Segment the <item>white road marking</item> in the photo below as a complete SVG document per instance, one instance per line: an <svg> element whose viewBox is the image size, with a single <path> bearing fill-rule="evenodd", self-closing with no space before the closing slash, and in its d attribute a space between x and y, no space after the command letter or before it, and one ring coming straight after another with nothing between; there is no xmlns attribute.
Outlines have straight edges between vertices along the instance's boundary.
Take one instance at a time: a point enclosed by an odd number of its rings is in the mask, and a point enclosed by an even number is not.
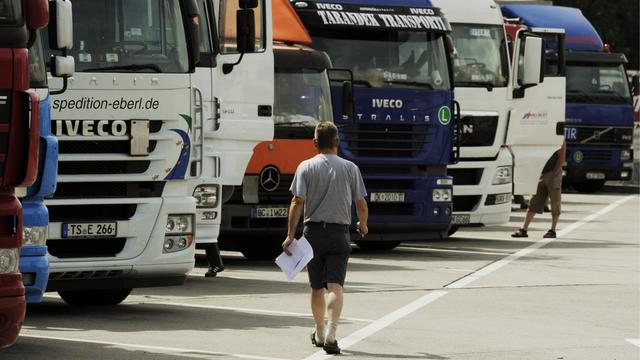
<svg viewBox="0 0 640 360"><path fill-rule="evenodd" d="M522 249L479 270L453 282L445 286L445 288L456 289L464 288L471 283L491 273L520 258L528 255L534 251L546 245L554 240L553 238L544 238ZM624 203L637 197L633 195L621 199L605 207L594 213L587 216L582 219L571 224L557 232L557 237L560 238L565 236L582 226L607 213L613 210Z"/></svg>
<svg viewBox="0 0 640 360"><path fill-rule="evenodd" d="M112 346L116 348L133 349L140 349L159 354L179 354L186 357L190 357L216 359L220 359L220 357L230 357L242 359L261 360L288 360L283 358L278 358L231 353L215 352L203 350L180 348L157 346L135 344L114 342L93 340L84 340L80 339L31 334L22 332L20 337L41 339L92 344L105 345ZM205 357L202 355L209 355L209 357Z"/></svg>
<svg viewBox="0 0 640 360"><path fill-rule="evenodd" d="M638 347L640 347L640 338L636 339L624 339L628 342Z"/></svg>
<svg viewBox="0 0 640 360"><path fill-rule="evenodd" d="M340 349L346 349L350 347L412 313L422 308L440 298L450 293L442 290L436 290L427 294L411 303L393 312L388 314L346 337L339 340ZM543 239L535 243L481 269L444 287L446 288L457 289L462 288L474 281L479 279L530 253L554 240L555 239ZM611 211L628 201L638 196L632 195L621 199L582 219L569 225L565 228L557 232L557 237L563 237L582 226ZM306 360L319 360L331 358L334 355L328 355L322 350L303 359Z"/></svg>
<svg viewBox="0 0 640 360"><path fill-rule="evenodd" d="M195 304L181 303L165 302L159 301L161 302L127 302L126 304L156 305L175 306L180 307L197 308L218 310L233 311L248 313L272 315L279 315L311 318L314 316L309 313L303 313L272 310L258 309L235 307L221 306L211 305ZM343 317L344 320L356 322L366 322L370 323L375 320L367 319L348 317Z"/></svg>

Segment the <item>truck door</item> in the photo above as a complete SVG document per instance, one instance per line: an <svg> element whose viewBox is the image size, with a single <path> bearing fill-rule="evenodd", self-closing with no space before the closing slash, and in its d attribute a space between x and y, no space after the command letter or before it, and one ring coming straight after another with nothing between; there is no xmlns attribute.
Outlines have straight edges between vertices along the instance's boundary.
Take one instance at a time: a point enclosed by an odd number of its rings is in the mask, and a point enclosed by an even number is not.
<svg viewBox="0 0 640 360"><path fill-rule="evenodd" d="M566 83L564 65L564 37L563 30L551 29L535 29L535 31L520 31L513 48L512 71L513 100L509 116L509 122L506 143L514 157L513 191L514 195L530 195L536 192L538 180L545 164L555 151L561 147L564 138L565 104ZM538 56L543 65L542 75L539 83L525 79L525 73L531 70L533 64ZM541 42L542 38L542 48L539 53L534 50Z"/></svg>
<svg viewBox="0 0 640 360"><path fill-rule="evenodd" d="M217 47L216 66L213 70L213 95L219 102L219 118L213 125L215 130L207 135L215 145L215 152L219 153L221 184L226 185L241 185L247 164L253 153L254 147L261 141L272 140L274 131L272 115L274 98L274 70L272 38L271 1L265 0L244 1L232 0L214 0L216 19L218 26L218 36L214 43ZM238 26L238 19L242 19L246 22L252 19L253 26ZM249 41L237 41L243 36L247 36L246 28L253 28L248 35ZM244 4L251 7L240 9L239 4ZM244 49L239 49L238 43L245 43Z"/></svg>

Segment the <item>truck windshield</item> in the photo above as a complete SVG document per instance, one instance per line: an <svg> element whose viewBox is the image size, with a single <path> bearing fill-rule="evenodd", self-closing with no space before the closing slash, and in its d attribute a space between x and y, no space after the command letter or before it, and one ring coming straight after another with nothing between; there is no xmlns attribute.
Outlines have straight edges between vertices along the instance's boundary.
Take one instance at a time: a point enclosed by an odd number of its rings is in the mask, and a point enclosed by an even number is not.
<svg viewBox="0 0 640 360"><path fill-rule="evenodd" d="M330 88L326 70L304 69L280 69L276 68L275 73L274 123L276 127L283 126L297 126L314 128L319 121L333 121Z"/></svg>
<svg viewBox="0 0 640 360"><path fill-rule="evenodd" d="M38 31L35 42L29 50L29 66L30 88L47 88L47 77L44 58L43 53L42 36L42 32Z"/></svg>
<svg viewBox="0 0 640 360"><path fill-rule="evenodd" d="M508 82L507 60L505 48L504 30L502 26L491 26L454 24L452 33L454 44L454 81L456 86L467 87L506 87Z"/></svg>
<svg viewBox="0 0 640 360"><path fill-rule="evenodd" d="M567 102L592 103L601 103L612 104L631 103L632 101L628 84L623 64L589 63L569 63L567 66Z"/></svg>
<svg viewBox="0 0 640 360"><path fill-rule="evenodd" d="M7 25L19 25L22 23L22 19L21 0L0 0L0 26Z"/></svg>
<svg viewBox="0 0 640 360"><path fill-rule="evenodd" d="M385 87L402 88L422 88L444 90L452 89L449 74L443 35L424 32L394 31L341 31L319 30L313 34L313 44L316 49L327 52L331 57L334 67L352 69L356 85L377 88Z"/></svg>
<svg viewBox="0 0 640 360"><path fill-rule="evenodd" d="M85 72L111 71L116 72L156 72L183 73L188 71L188 57L185 32L178 0L73 0L74 16L74 37L75 43L72 53L76 60L76 71Z"/></svg>

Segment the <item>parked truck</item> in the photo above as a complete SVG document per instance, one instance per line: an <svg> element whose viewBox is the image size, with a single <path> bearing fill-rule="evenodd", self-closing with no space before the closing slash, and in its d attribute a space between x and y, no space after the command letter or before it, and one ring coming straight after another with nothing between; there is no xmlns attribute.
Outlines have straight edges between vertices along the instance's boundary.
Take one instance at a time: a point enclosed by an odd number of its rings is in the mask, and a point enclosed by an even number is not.
<svg viewBox="0 0 640 360"><path fill-rule="evenodd" d="M46 243L48 231L49 214L43 200L52 196L55 190L57 173L58 145L57 140L51 132L50 103L50 92L48 84L43 44L42 33L38 32L34 43L29 52L30 88L38 93L40 100L39 114L40 118L40 132L38 165L36 181L33 185L26 189L26 196L20 199L23 207L23 245L20 255L20 269L25 290L27 303L36 303L41 301L47 285L49 273L49 266ZM55 55L53 68L57 67L57 71L52 72L58 77L68 77L72 75L74 67L74 58L64 55L72 45L71 2L67 0L57 0L50 3L52 17L49 22L49 27L60 27L64 30L56 33L57 39L46 42L55 46L51 50L63 50L62 55ZM65 89L53 89L54 93L62 93Z"/></svg>
<svg viewBox="0 0 640 360"><path fill-rule="evenodd" d="M22 245L22 207L16 196L15 188L31 185L35 180L38 162L39 108L38 94L29 90L29 75L28 50L32 45L37 31L48 23L48 4L47 0L33 1L12 0L0 2L0 348L13 344L17 338L24 320L26 304L24 287L19 269L20 249Z"/></svg>
<svg viewBox="0 0 640 360"><path fill-rule="evenodd" d="M453 81L449 43L446 39L451 29L445 17L428 1L408 0L396 1L376 0L346 1L292 1L293 6L312 37L314 48L328 53L334 67L348 70L341 76L332 76L332 90L334 117L341 141L339 151L341 156L356 163L361 170L369 195L369 235L363 239L353 229L352 238L360 248L391 249L399 244L400 240L420 240L446 237L450 224L452 208L452 178L446 174L446 167L457 159L457 137L454 132L457 117L455 111L453 95ZM352 113L341 111L353 107L348 102L350 89L343 80L353 80L355 105Z"/></svg>
<svg viewBox="0 0 640 360"><path fill-rule="evenodd" d="M441 8L452 26L454 77L456 101L460 102L462 115L461 136L461 155L459 163L449 166L448 173L454 178L453 212L451 234L461 226L483 226L505 224L510 218L512 194L528 195L535 191L539 175L547 160L560 146L563 133L557 134L557 122L563 121L564 103L564 80L561 72L548 73L545 78L525 87L516 76L516 68L521 60L534 67L541 68L541 61L527 54L510 54L503 17L499 6L492 0L432 0L433 4ZM514 31L514 42L524 42L525 38L519 39ZM545 36L553 36L547 32Z"/></svg>
<svg viewBox="0 0 640 360"><path fill-rule="evenodd" d="M196 115L200 104L192 89L192 74L199 59L199 14L196 0L74 0L73 32L75 41L72 54L76 59L76 72L64 94L52 96L52 130L59 142L59 159L57 189L53 198L46 201L50 217L48 246L50 273L47 291L56 291L70 305L109 305L121 303L135 287L181 285L194 265L195 202L188 188L191 167L201 166L202 157L194 150L203 145L202 118Z"/></svg>
<svg viewBox="0 0 640 360"><path fill-rule="evenodd" d="M234 188L234 192L223 206L220 247L226 250L241 251L248 259L273 259L281 250L281 243L286 230L289 204L291 199L289 188L296 169L300 162L317 154L313 141L315 126L321 121L333 121L330 89L327 71L331 64L327 55L311 48L311 39L288 0L274 0L272 5L275 82L274 117L275 132L273 141L261 142L256 146L245 173L242 185Z"/></svg>
<svg viewBox="0 0 640 360"><path fill-rule="evenodd" d="M198 247L206 247L217 242L222 218L221 211L222 203L231 197L235 188L242 185L245 170L257 143L273 139L273 98L274 90L271 0L197 0L201 13L200 30L201 37L200 50L201 59L192 78L196 107L195 115L204 126L200 130L204 135L204 141L196 150L202 158L202 162L190 168L189 194L193 194L197 207L196 222Z"/></svg>
<svg viewBox="0 0 640 360"><path fill-rule="evenodd" d="M595 29L579 9L559 6L507 4L502 6L502 12L507 18L516 19L528 27L552 27L566 29L566 41L565 54L567 70L565 139L567 143L567 163L565 167L565 182L580 192L592 193L599 191L607 180L630 180L632 175L633 151L632 147L634 123L633 103L625 68L627 61L625 55L606 51L603 42ZM549 65L553 68L557 49L548 49Z"/></svg>

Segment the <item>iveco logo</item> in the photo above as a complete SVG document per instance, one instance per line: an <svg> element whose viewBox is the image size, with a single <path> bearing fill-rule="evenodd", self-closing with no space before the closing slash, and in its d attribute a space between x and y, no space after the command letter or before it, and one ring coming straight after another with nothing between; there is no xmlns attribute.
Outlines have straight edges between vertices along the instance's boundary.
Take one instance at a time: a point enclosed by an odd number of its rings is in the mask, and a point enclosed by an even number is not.
<svg viewBox="0 0 640 360"><path fill-rule="evenodd" d="M102 120L98 121L94 120L55 120L55 130L56 136L60 136L64 135L71 136L111 136L123 136L127 134L127 122L120 120L111 121L107 120Z"/></svg>
<svg viewBox="0 0 640 360"><path fill-rule="evenodd" d="M260 178L260 183L263 189L269 192L271 192L277 189L280 183L280 174L277 168L272 166L268 166L261 171Z"/></svg>
<svg viewBox="0 0 640 360"><path fill-rule="evenodd" d="M372 99L372 108L376 108L399 109L403 107L403 101L399 99Z"/></svg>
<svg viewBox="0 0 640 360"><path fill-rule="evenodd" d="M340 4L318 3L316 5L318 9L323 10L336 10L340 11L344 9L343 8Z"/></svg>

